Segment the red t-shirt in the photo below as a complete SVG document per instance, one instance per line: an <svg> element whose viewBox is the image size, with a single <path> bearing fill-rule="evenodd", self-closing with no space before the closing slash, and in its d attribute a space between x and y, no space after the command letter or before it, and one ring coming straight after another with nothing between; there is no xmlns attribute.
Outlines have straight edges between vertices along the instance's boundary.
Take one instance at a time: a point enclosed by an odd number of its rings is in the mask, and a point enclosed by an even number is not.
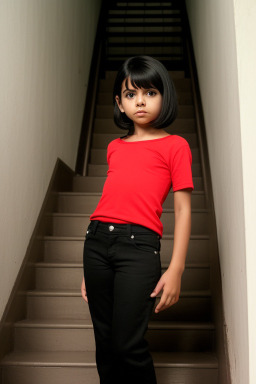
<svg viewBox="0 0 256 384"><path fill-rule="evenodd" d="M128 142L119 138L112 141L108 144L107 151L107 161L109 166L101 198L95 210L90 216L90 220L100 220L105 222L120 223L129 223L138 224L151 229L159 234L162 239L163 226L160 220L162 212L162 206L171 188L175 191L185 188L189 188L194 189L192 177L192 154L188 143L183 137L176 135L170 135L162 138L132 142Z"/></svg>

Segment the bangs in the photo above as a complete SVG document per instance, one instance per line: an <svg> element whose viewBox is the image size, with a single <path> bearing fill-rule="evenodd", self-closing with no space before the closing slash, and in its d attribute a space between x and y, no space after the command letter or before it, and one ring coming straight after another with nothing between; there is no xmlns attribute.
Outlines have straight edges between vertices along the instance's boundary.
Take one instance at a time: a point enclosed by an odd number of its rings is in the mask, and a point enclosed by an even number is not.
<svg viewBox="0 0 256 384"><path fill-rule="evenodd" d="M125 85L128 90L128 79L130 79L130 81L133 87L137 89L140 88L148 89L152 88L156 88L162 95L163 93L163 84L161 78L158 73L149 69L148 71L130 71L130 73L127 73L125 84Z"/></svg>

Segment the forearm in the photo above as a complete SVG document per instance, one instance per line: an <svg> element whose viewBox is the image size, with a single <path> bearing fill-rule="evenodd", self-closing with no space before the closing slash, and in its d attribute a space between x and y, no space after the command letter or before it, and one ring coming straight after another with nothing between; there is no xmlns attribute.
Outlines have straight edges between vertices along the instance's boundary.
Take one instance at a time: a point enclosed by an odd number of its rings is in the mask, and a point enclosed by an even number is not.
<svg viewBox="0 0 256 384"><path fill-rule="evenodd" d="M176 213L175 214L174 242L172 256L170 264L168 268L177 270L178 273L182 274L185 268L185 261L188 248L189 241L191 230L191 210L187 209L186 210L182 210Z"/></svg>

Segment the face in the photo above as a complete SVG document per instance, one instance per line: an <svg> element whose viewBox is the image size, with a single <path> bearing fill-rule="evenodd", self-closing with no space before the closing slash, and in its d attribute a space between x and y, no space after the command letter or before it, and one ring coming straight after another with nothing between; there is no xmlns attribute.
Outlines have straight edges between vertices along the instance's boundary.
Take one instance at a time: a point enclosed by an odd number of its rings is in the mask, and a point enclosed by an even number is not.
<svg viewBox="0 0 256 384"><path fill-rule="evenodd" d="M160 92L155 88L143 89L145 88L134 88L131 83L128 77L128 88L126 88L125 79L122 84L121 95L121 101L116 95L116 100L119 107L120 111L125 113L134 123L135 127L148 125L159 116L161 110L162 104L162 96Z"/></svg>

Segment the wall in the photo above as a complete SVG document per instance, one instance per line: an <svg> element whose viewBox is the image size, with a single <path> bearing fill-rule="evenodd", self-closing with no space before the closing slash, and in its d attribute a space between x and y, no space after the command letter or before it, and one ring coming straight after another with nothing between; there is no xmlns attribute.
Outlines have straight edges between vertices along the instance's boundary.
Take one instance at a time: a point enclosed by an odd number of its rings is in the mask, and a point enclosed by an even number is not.
<svg viewBox="0 0 256 384"><path fill-rule="evenodd" d="M227 324L228 348L231 367L232 384L252 384L256 383L255 366L255 322L255 308L252 301L255 296L255 258L253 225L255 216L255 179L252 175L251 171L255 162L254 157L255 130L253 126L253 117L255 93L253 86L255 82L255 51L252 45L256 29L253 23L253 14L255 19L255 6L252 0L228 0L224 2L220 0L186 0L187 5L197 66L206 127L214 198L221 269L225 320ZM254 62L250 59L253 51Z"/></svg>
<svg viewBox="0 0 256 384"><path fill-rule="evenodd" d="M256 4L254 0L236 0L234 3L237 50L238 66L238 79L240 106L241 138L242 150L243 179L244 191L245 236L246 242L247 286L249 345L249 379L250 384L256 383L256 326L256 310L255 305L256 283L255 239L256 195L255 150L256 137L255 122L255 108L256 60L256 53L253 41L256 34Z"/></svg>
<svg viewBox="0 0 256 384"><path fill-rule="evenodd" d="M61 159L74 170L76 158L92 52L100 7L100 0L19 0L0 0L0 130L0 238L0 268L1 272L0 287L0 318L3 312L23 259L45 195L57 158Z"/></svg>

